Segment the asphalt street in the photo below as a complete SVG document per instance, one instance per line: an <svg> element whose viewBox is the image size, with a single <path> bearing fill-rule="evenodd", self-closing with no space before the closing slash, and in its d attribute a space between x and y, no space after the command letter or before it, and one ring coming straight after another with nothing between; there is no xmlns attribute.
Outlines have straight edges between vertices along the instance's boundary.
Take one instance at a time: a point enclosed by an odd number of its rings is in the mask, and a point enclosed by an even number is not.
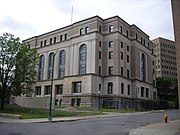
<svg viewBox="0 0 180 135"><path fill-rule="evenodd" d="M160 112L141 114L129 115L114 117L103 118L91 119L68 122L40 123L15 124L1 123L0 124L0 135L128 135L130 130L133 129L143 126L155 123L162 123L163 121L163 117L166 113L167 114L170 121L180 119L180 111L178 110L171 110L164 112Z"/></svg>

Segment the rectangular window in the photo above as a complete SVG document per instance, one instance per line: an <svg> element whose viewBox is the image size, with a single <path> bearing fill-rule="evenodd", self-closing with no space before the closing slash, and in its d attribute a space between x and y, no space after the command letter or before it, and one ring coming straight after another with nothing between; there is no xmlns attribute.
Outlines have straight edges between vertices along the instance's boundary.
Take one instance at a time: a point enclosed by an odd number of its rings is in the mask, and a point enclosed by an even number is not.
<svg viewBox="0 0 180 135"><path fill-rule="evenodd" d="M129 55L127 55L127 61L129 64Z"/></svg>
<svg viewBox="0 0 180 135"><path fill-rule="evenodd" d="M54 37L54 43L56 43L56 37Z"/></svg>
<svg viewBox="0 0 180 135"><path fill-rule="evenodd" d="M113 59L113 51L110 51L109 54L109 59Z"/></svg>
<svg viewBox="0 0 180 135"><path fill-rule="evenodd" d="M84 33L84 29L82 27L80 30L80 35L83 35Z"/></svg>
<svg viewBox="0 0 180 135"><path fill-rule="evenodd" d="M99 84L99 91L101 91L101 84Z"/></svg>
<svg viewBox="0 0 180 135"><path fill-rule="evenodd" d="M121 48L123 48L123 42L119 43L121 44Z"/></svg>
<svg viewBox="0 0 180 135"><path fill-rule="evenodd" d="M99 59L101 59L101 51L99 51Z"/></svg>
<svg viewBox="0 0 180 135"><path fill-rule="evenodd" d="M146 88L146 98L149 98L149 90L150 89Z"/></svg>
<svg viewBox="0 0 180 135"><path fill-rule="evenodd" d="M109 75L113 75L113 66L110 66L109 69Z"/></svg>
<svg viewBox="0 0 180 135"><path fill-rule="evenodd" d="M129 78L130 77L129 70L128 68L127 70L127 78Z"/></svg>
<svg viewBox="0 0 180 135"><path fill-rule="evenodd" d="M108 94L113 94L113 84L114 83L110 82L108 84Z"/></svg>
<svg viewBox="0 0 180 135"><path fill-rule="evenodd" d="M129 33L127 29L126 32L126 36L129 37Z"/></svg>
<svg viewBox="0 0 180 135"><path fill-rule="evenodd" d="M127 50L129 53L129 46L127 46Z"/></svg>
<svg viewBox="0 0 180 135"><path fill-rule="evenodd" d="M136 32L136 39L138 39L138 36Z"/></svg>
<svg viewBox="0 0 180 135"><path fill-rule="evenodd" d="M81 93L81 89L82 85L81 87L81 82L74 82L73 85L74 90L72 91L75 93Z"/></svg>
<svg viewBox="0 0 180 135"><path fill-rule="evenodd" d="M121 25L120 28L120 33L122 33L123 29Z"/></svg>
<svg viewBox="0 0 180 135"><path fill-rule="evenodd" d="M50 85L46 86L45 87L45 95L50 95L51 87Z"/></svg>
<svg viewBox="0 0 180 135"><path fill-rule="evenodd" d="M42 40L40 46L42 47L43 46L43 42Z"/></svg>
<svg viewBox="0 0 180 135"><path fill-rule="evenodd" d="M112 48L113 46L113 41L110 41L109 44L109 48Z"/></svg>
<svg viewBox="0 0 180 135"><path fill-rule="evenodd" d="M64 38L65 38L66 41L67 39L67 35L66 33Z"/></svg>
<svg viewBox="0 0 180 135"><path fill-rule="evenodd" d="M123 67L121 67L121 74L123 77L123 71L124 73L123 68Z"/></svg>
<svg viewBox="0 0 180 135"><path fill-rule="evenodd" d="M56 85L55 87L57 96L58 95L63 94L63 84L59 84L61 85Z"/></svg>
<svg viewBox="0 0 180 135"><path fill-rule="evenodd" d="M113 25L110 25L109 28L109 32L113 32Z"/></svg>
<svg viewBox="0 0 180 135"><path fill-rule="evenodd" d="M60 35L60 41L64 40L63 39L63 35Z"/></svg>
<svg viewBox="0 0 180 135"><path fill-rule="evenodd" d="M101 33L102 32L101 27L101 25L99 25L99 32Z"/></svg>
<svg viewBox="0 0 180 135"><path fill-rule="evenodd" d="M130 95L130 85L128 83L127 87L128 91L127 92L128 95Z"/></svg>
<svg viewBox="0 0 180 135"><path fill-rule="evenodd" d="M99 41L99 46L101 49L101 41Z"/></svg>
<svg viewBox="0 0 180 135"><path fill-rule="evenodd" d="M141 87L141 97L144 97L144 87Z"/></svg>
<svg viewBox="0 0 180 135"><path fill-rule="evenodd" d="M99 75L101 75L101 66L99 66Z"/></svg>
<svg viewBox="0 0 180 135"><path fill-rule="evenodd" d="M50 38L50 44L52 44L52 38Z"/></svg>
<svg viewBox="0 0 180 135"><path fill-rule="evenodd" d="M44 46L46 46L46 40L44 40Z"/></svg>
<svg viewBox="0 0 180 135"><path fill-rule="evenodd" d="M121 83L121 94L124 94L124 83Z"/></svg>
<svg viewBox="0 0 180 135"><path fill-rule="evenodd" d="M120 53L121 60L123 60L123 52Z"/></svg>
<svg viewBox="0 0 180 135"><path fill-rule="evenodd" d="M86 35L89 31L89 27L85 27L85 33Z"/></svg>
<svg viewBox="0 0 180 135"><path fill-rule="evenodd" d="M41 86L37 86L36 85L35 90L36 95L41 95Z"/></svg>

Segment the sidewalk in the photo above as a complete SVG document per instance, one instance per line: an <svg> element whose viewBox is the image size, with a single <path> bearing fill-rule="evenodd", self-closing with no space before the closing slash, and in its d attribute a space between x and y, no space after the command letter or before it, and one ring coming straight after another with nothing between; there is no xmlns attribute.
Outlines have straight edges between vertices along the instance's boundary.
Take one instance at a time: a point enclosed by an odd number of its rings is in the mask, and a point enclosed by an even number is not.
<svg viewBox="0 0 180 135"><path fill-rule="evenodd" d="M71 117L60 117L52 118L52 121L51 122L65 122L74 121L87 119L100 118L108 117L121 116L126 114L112 113L103 113L105 114L97 115L83 116L75 117L77 116ZM49 118L45 118L29 119L14 119L10 118L0 117L0 123L41 123L50 122L48 119Z"/></svg>
<svg viewBox="0 0 180 135"><path fill-rule="evenodd" d="M131 130L129 133L129 135L180 135L180 120L175 120L177 121L170 121L167 123L159 123L151 125L146 126L136 129Z"/></svg>
<svg viewBox="0 0 180 135"><path fill-rule="evenodd" d="M152 111L148 111L150 112L145 112L129 113L107 113L103 112L103 114L98 115L82 116L66 117L59 117L53 118L51 122L64 122L73 121L87 119L99 118L112 117L119 116L132 115L139 114L152 113ZM30 119L14 119L10 118L0 117L0 123L41 123L50 122L49 120L48 122L48 118L44 118Z"/></svg>

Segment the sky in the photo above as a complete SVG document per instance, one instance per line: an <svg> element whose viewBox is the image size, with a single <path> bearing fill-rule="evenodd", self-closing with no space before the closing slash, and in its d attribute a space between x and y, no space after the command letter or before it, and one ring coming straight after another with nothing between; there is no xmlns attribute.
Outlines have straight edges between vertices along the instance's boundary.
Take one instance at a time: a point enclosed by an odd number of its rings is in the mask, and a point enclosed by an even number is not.
<svg viewBox="0 0 180 135"><path fill-rule="evenodd" d="M70 25L71 25L71 18L73 23L97 15L104 19L118 15L129 24L134 24L137 26L153 39L159 37L163 37L172 40L174 40L173 24L172 19L171 4L170 0L0 0L0 36L5 32L12 33L15 37L19 37L22 41L23 40L51 31Z"/></svg>

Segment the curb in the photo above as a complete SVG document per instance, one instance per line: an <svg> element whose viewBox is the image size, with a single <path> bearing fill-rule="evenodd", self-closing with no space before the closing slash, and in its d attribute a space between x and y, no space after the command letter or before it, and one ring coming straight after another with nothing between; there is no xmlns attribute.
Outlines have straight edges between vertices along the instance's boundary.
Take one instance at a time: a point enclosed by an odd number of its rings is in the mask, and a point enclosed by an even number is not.
<svg viewBox="0 0 180 135"><path fill-rule="evenodd" d="M11 114L4 113L0 113L0 117L10 118L15 119L21 119L22 116L21 115Z"/></svg>

